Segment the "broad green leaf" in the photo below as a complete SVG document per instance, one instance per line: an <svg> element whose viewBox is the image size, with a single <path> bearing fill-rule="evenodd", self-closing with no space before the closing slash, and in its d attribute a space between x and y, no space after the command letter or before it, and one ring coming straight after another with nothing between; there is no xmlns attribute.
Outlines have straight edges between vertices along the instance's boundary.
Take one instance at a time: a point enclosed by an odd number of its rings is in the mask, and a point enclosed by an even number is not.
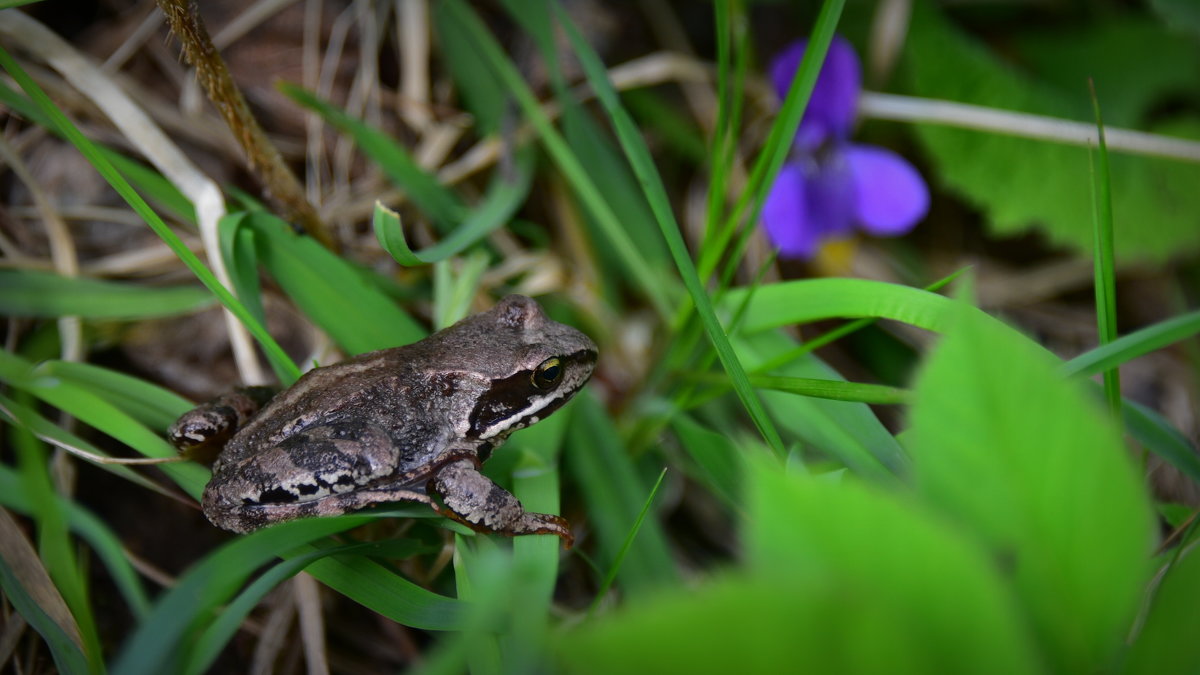
<svg viewBox="0 0 1200 675"><path fill-rule="evenodd" d="M424 337L426 332L376 287L364 280L365 271L358 269L309 238L293 233L284 221L265 213L250 213L244 225L253 227L258 236L257 244L261 260L272 276L306 315L325 331L342 347L354 355L413 342Z"/></svg>
<svg viewBox="0 0 1200 675"><path fill-rule="evenodd" d="M1192 92L1195 86L1195 74L1200 71L1200 49L1195 41L1171 30L1143 13L1114 8L1113 12L1096 13L1093 18L1057 28L1029 26L1028 30L1014 32L1010 44L1014 55L1028 72L1036 73L1042 82L1072 96L1075 108L1083 120L1088 115L1087 80L1094 80L1106 124L1136 128L1163 103Z"/></svg>
<svg viewBox="0 0 1200 675"><path fill-rule="evenodd" d="M172 316L197 310L212 304L212 295L201 286L155 287L127 282L115 282L83 277L65 277L49 272L27 269L0 269L0 314L13 316L50 317L73 315L91 319L128 319Z"/></svg>
<svg viewBox="0 0 1200 675"><path fill-rule="evenodd" d="M627 606L563 635L558 652L568 673L657 672L705 673L802 671L818 673L1038 673L1040 669L1019 616L990 558L970 541L912 503L850 483L839 484L824 478L786 475L777 467L757 462L746 490L751 507L745 536L749 559L744 569L673 592L632 598Z"/></svg>
<svg viewBox="0 0 1200 675"><path fill-rule="evenodd" d="M1008 236L1038 228L1053 241L1086 253L1092 251L1092 225L1086 148L947 127L917 125L917 135L944 184L986 212L989 226L996 235ZM910 94L1081 120L1087 118L1086 82L1080 81L1075 91L1059 91L1044 82L1030 79L1003 62L982 44L953 27L927 3L915 12L904 54L903 69ZM1195 223L1195 214L1200 211L1200 166L1178 161L1114 154L1111 160L1115 245L1119 260L1160 260L1200 246L1200 230ZM1191 138L1200 137L1200 121L1181 120L1149 130ZM1105 92L1103 80L1097 86Z"/></svg>
<svg viewBox="0 0 1200 675"><path fill-rule="evenodd" d="M1150 675L1168 675L1200 672L1200 645L1195 638L1200 632L1200 612L1196 612L1196 600L1200 595L1200 555L1194 549L1182 554L1181 559L1168 568L1160 584L1151 590L1151 602L1148 613L1128 653L1122 672L1129 674Z"/></svg>
<svg viewBox="0 0 1200 675"><path fill-rule="evenodd" d="M913 458L913 471L921 495L948 518L960 524L1005 565L1054 672L1098 672L1113 660L1134 615L1143 584L1147 581L1153 533L1149 498L1115 427L1081 383L1063 377L1056 361L1030 342L994 330L969 307L961 304L952 326L925 365L917 383L907 445Z"/></svg>

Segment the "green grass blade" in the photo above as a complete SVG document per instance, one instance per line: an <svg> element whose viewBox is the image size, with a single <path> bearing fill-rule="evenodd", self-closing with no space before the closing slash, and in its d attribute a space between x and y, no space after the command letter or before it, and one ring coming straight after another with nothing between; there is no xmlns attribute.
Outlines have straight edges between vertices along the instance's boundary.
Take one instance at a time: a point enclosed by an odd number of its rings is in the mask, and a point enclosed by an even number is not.
<svg viewBox="0 0 1200 675"><path fill-rule="evenodd" d="M664 467L650 491L640 511L603 580L592 603L589 607L587 615L591 617L611 586L647 515L667 472L668 468Z"/></svg>
<svg viewBox="0 0 1200 675"><path fill-rule="evenodd" d="M0 396L0 419L25 428L32 432L40 439L50 444L80 449L84 452L99 456L109 456L106 452L102 451L90 443L69 432L40 414L31 407L25 406L4 396ZM100 464L99 467L154 492L167 496L171 496L166 489L127 466L115 464Z"/></svg>
<svg viewBox="0 0 1200 675"><path fill-rule="evenodd" d="M434 176L419 166L408 151L389 135L372 127L312 93L296 85L283 82L278 87L283 93L298 103L318 113L325 121L352 138L360 150L384 171L396 186L404 190L409 198L436 223L441 231L447 232L458 226L466 216L466 210L455 193L444 185Z"/></svg>
<svg viewBox="0 0 1200 675"><path fill-rule="evenodd" d="M298 235L283 221L268 213L252 213L247 216L246 225L254 228L258 236L258 246L263 264L292 300L342 347L353 355L412 342L424 337L427 332L365 278L369 271L359 269L321 246L312 239Z"/></svg>
<svg viewBox="0 0 1200 675"><path fill-rule="evenodd" d="M131 283L106 281L84 277L65 277L49 272L27 269L0 269L0 314L12 316L48 318L63 316L78 316L88 319L134 319L172 316L199 310L213 303L212 295L201 286L180 286L155 288Z"/></svg>
<svg viewBox="0 0 1200 675"><path fill-rule="evenodd" d="M113 666L113 671L128 675L179 672L188 646L198 633L210 620L216 608L231 598L256 569L276 557L282 551L288 551L316 539L345 530L368 521L370 517L360 516L291 521L237 538L222 546L190 569L156 603L150 615L125 642Z"/></svg>
<svg viewBox="0 0 1200 675"><path fill-rule="evenodd" d="M93 672L81 647L78 635L65 606L22 531L6 512L0 512L0 586L6 598L16 610L45 640L59 672L75 675ZM55 616L47 613L44 608L56 609ZM29 582L34 588L26 587Z"/></svg>
<svg viewBox="0 0 1200 675"><path fill-rule="evenodd" d="M1088 81L1099 140L1096 159L1092 173L1092 185L1094 201L1093 221L1094 225L1095 299L1099 341L1100 345L1106 345L1117 339L1117 329L1113 219L1110 169L1104 127L1093 81ZM1103 371L1104 392L1113 416L1120 416L1121 400L1119 371L1115 366Z"/></svg>
<svg viewBox="0 0 1200 675"><path fill-rule="evenodd" d="M405 239L398 214L377 201L373 219L374 232L381 245L399 264L410 267L439 262L462 252L508 222L528 197L533 175L533 155L530 148L523 148L517 153L511 174L502 169L496 171L482 203L470 212L459 226L443 240L420 251L412 251Z"/></svg>
<svg viewBox="0 0 1200 675"><path fill-rule="evenodd" d="M1083 377L1088 377L1114 368L1118 365L1188 338L1200 333L1200 311L1193 311L1141 329L1111 341L1065 362L1066 373Z"/></svg>
<svg viewBox="0 0 1200 675"><path fill-rule="evenodd" d="M910 402L910 392L901 388L874 384L800 377L750 375L748 378L752 386L758 389L767 389L829 400L856 402L887 405L906 404ZM689 379L716 384L728 384L724 375L714 373L690 374Z"/></svg>
<svg viewBox="0 0 1200 675"><path fill-rule="evenodd" d="M627 452L612 421L593 397L584 392L573 401L573 424L569 427L564 456L565 465L572 477L574 485L581 491L599 546L598 562L602 565L611 565L622 547L631 525L637 519L638 505L644 501L647 490ZM671 557L662 528L658 522L652 519L643 524L640 534L618 573L618 581L625 592L635 593L657 590L679 584L679 572Z"/></svg>
<svg viewBox="0 0 1200 675"><path fill-rule="evenodd" d="M266 317L262 302L262 296L259 272L259 252L254 228L246 225L249 211L240 211L227 214L218 221L218 239L222 257L225 262L228 274L238 297L242 300L248 311L258 320L266 326Z"/></svg>
<svg viewBox="0 0 1200 675"><path fill-rule="evenodd" d="M149 382L123 373L87 363L54 360L40 363L37 372L54 377L61 377L104 398L136 420L154 429L164 430L181 415L192 408L194 404L172 392Z"/></svg>
<svg viewBox="0 0 1200 675"><path fill-rule="evenodd" d="M345 545L314 551L288 559L273 566L254 580L226 606L191 646L183 672L191 674L206 673L228 642L241 626L247 616L271 590L300 572L317 560L330 555L347 554L377 548L374 542ZM414 541L404 541L389 551L389 557L402 558L421 552L423 546Z"/></svg>
<svg viewBox="0 0 1200 675"><path fill-rule="evenodd" d="M104 521L75 503L56 496L65 512L71 531L88 543L105 566L125 601L136 618L141 619L149 612L150 602L144 588L131 564L120 540ZM0 464L0 506L29 515L33 508L24 483L20 476L9 467Z"/></svg>
<svg viewBox="0 0 1200 675"><path fill-rule="evenodd" d="M1122 409L1124 422L1128 431L1140 444L1178 469L1194 481L1200 482L1200 457L1193 446L1186 438L1158 413L1135 402L1126 400Z"/></svg>
<svg viewBox="0 0 1200 675"><path fill-rule="evenodd" d="M38 552L46 571L69 609L81 637L82 646L92 668L99 669L103 661L99 637L83 572L76 558L73 543L70 538L63 503L57 499L47 466L48 462L44 446L28 431L13 427L9 432L17 455L19 472L32 508L30 514L37 525Z"/></svg>
<svg viewBox="0 0 1200 675"><path fill-rule="evenodd" d="M697 266L702 279L707 279L713 273L722 256L728 249L729 242L749 207L754 205L747 219L747 234L755 225L767 192L774 181L788 154L815 84L844 5L844 0L826 0L813 27L807 48L779 114L774 121L763 148L755 162L747 185L724 224L712 241L707 241Z"/></svg>
<svg viewBox="0 0 1200 675"><path fill-rule="evenodd" d="M566 179L616 251L625 270L661 316L668 316L671 305L670 298L673 284L656 273L622 227L614 211L588 174L587 170L572 151L562 136L552 124L533 93L516 68L477 15L462 0L449 0L436 6L440 12L444 12L446 20L452 20L465 33L478 53L478 58L489 65L514 97L524 114L541 138L544 145Z"/></svg>
<svg viewBox="0 0 1200 675"><path fill-rule="evenodd" d="M54 127L68 139L117 192L196 276L243 324L262 346L276 372L284 382L290 382L299 377L299 371L271 335L216 278L212 273L149 206L90 140L65 116L7 52L0 47L0 66L6 70L51 121Z"/></svg>
<svg viewBox="0 0 1200 675"><path fill-rule="evenodd" d="M784 450L782 440L754 391L715 313L685 244L671 208L671 203L643 139L628 115L621 106L602 63L562 10L558 8L558 16L587 75L588 80L607 113L629 162L638 177L667 245L699 316L738 395L757 428L772 448L782 456Z"/></svg>
<svg viewBox="0 0 1200 675"><path fill-rule="evenodd" d="M104 398L61 379L42 375L30 364L10 352L0 350L0 380L16 388L29 393L125 444L148 457L174 457L177 453L163 438L126 414ZM209 477L209 472L201 466L189 463L162 464L161 469L193 497L198 497Z"/></svg>

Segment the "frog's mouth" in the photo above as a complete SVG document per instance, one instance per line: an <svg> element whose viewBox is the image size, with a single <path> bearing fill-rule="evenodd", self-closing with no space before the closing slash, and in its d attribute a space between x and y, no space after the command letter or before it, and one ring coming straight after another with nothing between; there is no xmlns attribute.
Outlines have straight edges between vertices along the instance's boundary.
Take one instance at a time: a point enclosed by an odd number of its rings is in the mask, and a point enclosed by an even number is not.
<svg viewBox="0 0 1200 675"><path fill-rule="evenodd" d="M513 431L533 424L551 414L569 400L590 379L597 357L596 350L584 349L562 357L565 373L562 379L554 389L548 390L539 389L533 384L532 371L522 370L506 378L494 381L488 390L483 394L469 418L470 428L468 436L481 439L503 438Z"/></svg>

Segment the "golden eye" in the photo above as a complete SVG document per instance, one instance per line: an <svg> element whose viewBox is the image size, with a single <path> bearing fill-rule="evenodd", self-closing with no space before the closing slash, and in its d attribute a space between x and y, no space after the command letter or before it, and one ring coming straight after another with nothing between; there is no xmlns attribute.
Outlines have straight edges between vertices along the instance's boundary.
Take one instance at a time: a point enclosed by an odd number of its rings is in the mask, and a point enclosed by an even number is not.
<svg viewBox="0 0 1200 675"><path fill-rule="evenodd" d="M532 382L535 387L542 390L547 390L552 388L560 382L563 374L563 370L560 359L556 357L552 357L542 362L534 371L532 377Z"/></svg>

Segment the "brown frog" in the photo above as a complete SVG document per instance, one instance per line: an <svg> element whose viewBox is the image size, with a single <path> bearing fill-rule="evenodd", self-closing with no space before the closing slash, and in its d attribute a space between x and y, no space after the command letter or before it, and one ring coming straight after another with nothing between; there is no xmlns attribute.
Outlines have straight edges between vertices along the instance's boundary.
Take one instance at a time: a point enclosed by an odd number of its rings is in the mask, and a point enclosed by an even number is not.
<svg viewBox="0 0 1200 675"><path fill-rule="evenodd" d="M573 540L567 522L560 516L526 512L517 499L479 472L479 467L512 432L542 420L570 399L590 379L597 357L597 346L580 331L549 319L535 300L512 294L484 313L475 314L417 343L364 354L350 360L311 371L256 412L264 397L258 389L225 396L183 415L169 430L169 438L183 450L223 444L202 498L203 512L216 526L243 533L293 518L341 514L379 502L418 501L479 531L512 535L555 534L570 548Z"/></svg>

